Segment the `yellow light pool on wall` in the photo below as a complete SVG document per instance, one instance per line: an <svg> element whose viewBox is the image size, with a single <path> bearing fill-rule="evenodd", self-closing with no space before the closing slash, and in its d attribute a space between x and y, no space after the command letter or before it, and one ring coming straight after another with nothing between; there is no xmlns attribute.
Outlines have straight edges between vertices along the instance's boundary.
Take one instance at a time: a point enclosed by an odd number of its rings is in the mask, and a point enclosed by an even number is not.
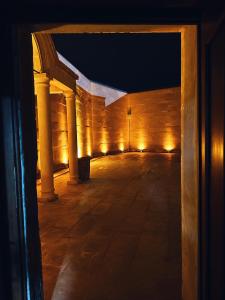
<svg viewBox="0 0 225 300"><path fill-rule="evenodd" d="M106 154L108 150L107 144L102 144L101 147L101 152L104 154Z"/></svg>
<svg viewBox="0 0 225 300"><path fill-rule="evenodd" d="M91 132L90 127L87 127L86 129L87 141L86 148L86 152L88 156L92 156L92 152L91 141Z"/></svg>
<svg viewBox="0 0 225 300"><path fill-rule="evenodd" d="M222 164L224 160L224 149L222 141L221 141L217 138L213 141L212 148L212 155L215 160L218 164Z"/></svg>
<svg viewBox="0 0 225 300"><path fill-rule="evenodd" d="M77 153L78 158L81 158L82 156L82 152L80 146L78 146Z"/></svg>
<svg viewBox="0 0 225 300"><path fill-rule="evenodd" d="M145 147L144 143L140 143L138 147L138 149L142 152L145 148Z"/></svg>
<svg viewBox="0 0 225 300"><path fill-rule="evenodd" d="M68 154L67 149L63 149L62 151L61 158L61 162L64 164L68 164Z"/></svg>
<svg viewBox="0 0 225 300"><path fill-rule="evenodd" d="M163 148L168 152L171 152L174 148L174 146L172 145L167 145Z"/></svg>
<svg viewBox="0 0 225 300"><path fill-rule="evenodd" d="M122 142L119 146L119 150L123 152L125 149L124 144Z"/></svg>
<svg viewBox="0 0 225 300"><path fill-rule="evenodd" d="M171 134L168 134L166 137L164 145L164 149L168 152L170 152L175 149L174 139L173 138Z"/></svg>
<svg viewBox="0 0 225 300"><path fill-rule="evenodd" d="M92 153L90 149L88 149L87 154L89 154L87 155L91 157L92 155Z"/></svg>

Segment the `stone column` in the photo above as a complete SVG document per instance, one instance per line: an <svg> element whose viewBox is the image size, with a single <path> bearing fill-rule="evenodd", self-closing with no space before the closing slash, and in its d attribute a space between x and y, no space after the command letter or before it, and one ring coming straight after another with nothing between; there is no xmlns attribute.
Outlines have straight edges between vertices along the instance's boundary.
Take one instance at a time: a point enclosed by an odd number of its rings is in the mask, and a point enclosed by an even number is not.
<svg viewBox="0 0 225 300"><path fill-rule="evenodd" d="M69 174L70 178L68 182L68 184L77 184L78 182L78 165L77 144L77 135L76 120L76 116L75 93L72 91L68 91L64 93L66 99L67 115L67 119L68 139L68 148L69 168Z"/></svg>
<svg viewBox="0 0 225 300"><path fill-rule="evenodd" d="M40 159L41 177L41 199L47 201L52 201L58 198L54 191L53 166L52 136L51 119L50 96L49 98L50 92L50 88L49 79L46 73L40 74L35 74L35 89L37 97L38 124L39 136Z"/></svg>

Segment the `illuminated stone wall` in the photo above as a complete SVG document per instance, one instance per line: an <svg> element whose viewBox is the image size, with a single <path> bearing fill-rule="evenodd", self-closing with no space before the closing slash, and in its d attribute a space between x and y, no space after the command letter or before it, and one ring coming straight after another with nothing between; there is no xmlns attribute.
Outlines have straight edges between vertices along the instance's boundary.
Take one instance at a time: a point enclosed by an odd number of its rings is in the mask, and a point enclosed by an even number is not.
<svg viewBox="0 0 225 300"><path fill-rule="evenodd" d="M105 98L92 95L78 86L76 98L77 126L78 157L91 156L96 156L104 154L127 150L145 150L157 152L175 150L180 151L180 121L180 88L173 88L130 94L126 95L109 105L105 107ZM51 106L52 131L53 145L53 152L54 170L59 169L68 164L67 132L66 109L66 104L63 94L50 94ZM128 113L129 109L131 113L129 117ZM38 123L37 125L37 136L38 134ZM38 146L38 157L39 155L39 144Z"/></svg>
<svg viewBox="0 0 225 300"><path fill-rule="evenodd" d="M169 151L180 151L181 143L181 112L180 108L181 98L181 91L179 86L175 88L171 88L137 93L127 94L111 104L105 107L103 98L97 97L93 97L92 105L93 109L93 153L96 154L108 152L114 152L126 150L144 150L156 152ZM127 114L130 110L130 115Z"/></svg>
<svg viewBox="0 0 225 300"><path fill-rule="evenodd" d="M94 96L85 91L80 88L77 97L78 152L80 156L93 155L93 156L127 150L144 150L156 152L167 151L180 151L181 141L180 97L180 87L150 91L125 95L116 101L106 107L104 97ZM131 113L129 117L128 113L129 108Z"/></svg>
<svg viewBox="0 0 225 300"><path fill-rule="evenodd" d="M77 124L77 131L78 153L78 157L91 156L92 154L92 99L91 95L84 90L79 87L77 90L76 101Z"/></svg>
<svg viewBox="0 0 225 300"><path fill-rule="evenodd" d="M109 140L108 131L106 125L106 114L105 99L104 97L96 96L92 95L83 89L79 86L77 89L76 101L77 119L77 129L78 151L78 157L91 156L97 156L108 152L108 146Z"/></svg>
<svg viewBox="0 0 225 300"><path fill-rule="evenodd" d="M128 117L127 113L128 107L128 98L127 96L123 96L123 97L106 107L106 126L108 134L108 139L107 150L111 152L118 151L118 150L123 151L128 149L128 138L129 133L128 129Z"/></svg>
<svg viewBox="0 0 225 300"><path fill-rule="evenodd" d="M53 154L53 158L54 166L58 166L61 164L67 164L68 162L68 158L67 137L67 125L66 108L66 104L65 99L63 94L52 94L50 95L51 105L51 112L52 128L52 132Z"/></svg>
<svg viewBox="0 0 225 300"><path fill-rule="evenodd" d="M93 135L92 133L93 143L93 156L106 153L108 150L108 141L109 143L108 136L108 132L106 127L105 118L106 114L105 105L105 98L97 96L92 96L92 129Z"/></svg>
<svg viewBox="0 0 225 300"><path fill-rule="evenodd" d="M55 171L64 167L68 164L68 159L67 136L67 130L66 109L66 105L65 100L63 94L50 94L51 110L51 119L52 133L53 155L53 165ZM38 159L38 169L40 169L39 159L39 149L38 126L38 121L36 116L37 132L37 137ZM37 110L36 115L37 117Z"/></svg>
<svg viewBox="0 0 225 300"><path fill-rule="evenodd" d="M128 105L131 109L130 122L130 148L135 150L137 149L142 150L146 149L155 152L159 152L165 150L169 151L172 150L180 150L181 140L181 117L180 108L181 98L180 87L174 88L156 90L131 94L124 96L128 98Z"/></svg>

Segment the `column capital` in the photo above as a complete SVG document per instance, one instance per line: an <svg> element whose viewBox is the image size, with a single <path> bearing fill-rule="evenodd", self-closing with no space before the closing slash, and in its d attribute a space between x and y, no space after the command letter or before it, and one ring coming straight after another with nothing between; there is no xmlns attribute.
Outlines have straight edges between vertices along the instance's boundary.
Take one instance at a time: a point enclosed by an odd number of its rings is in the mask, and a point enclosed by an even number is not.
<svg viewBox="0 0 225 300"><path fill-rule="evenodd" d="M50 83L50 79L48 74L46 73L36 73L35 72L34 77L35 84L44 84L49 85Z"/></svg>
<svg viewBox="0 0 225 300"><path fill-rule="evenodd" d="M63 92L65 97L68 98L75 98L75 91L71 90L68 90Z"/></svg>

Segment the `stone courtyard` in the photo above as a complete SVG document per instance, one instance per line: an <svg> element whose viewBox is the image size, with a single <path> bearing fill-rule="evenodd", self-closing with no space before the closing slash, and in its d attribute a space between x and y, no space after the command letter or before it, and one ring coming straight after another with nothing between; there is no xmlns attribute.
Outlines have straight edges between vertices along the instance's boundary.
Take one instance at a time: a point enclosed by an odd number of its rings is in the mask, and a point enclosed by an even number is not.
<svg viewBox="0 0 225 300"><path fill-rule="evenodd" d="M66 185L70 175L66 173L54 178L56 193L60 196L58 201L45 203L39 202L39 215L45 299L62 300L181 300L181 243L180 190L180 155L173 153L158 154L137 152L102 157L91 160L91 180L86 183L72 186ZM38 192L40 195L40 185L38 185Z"/></svg>

